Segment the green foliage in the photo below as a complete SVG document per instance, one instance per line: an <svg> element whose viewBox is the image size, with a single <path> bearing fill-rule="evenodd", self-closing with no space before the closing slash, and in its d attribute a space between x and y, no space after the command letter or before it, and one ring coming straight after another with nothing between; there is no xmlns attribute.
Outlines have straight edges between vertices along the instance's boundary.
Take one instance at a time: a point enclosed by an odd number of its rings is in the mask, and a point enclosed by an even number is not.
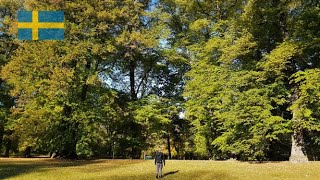
<svg viewBox="0 0 320 180"><path fill-rule="evenodd" d="M22 3L21 1L16 1L2 0L0 3L0 71L4 65L8 62L14 53L19 44L15 39L14 35L15 31L13 20L14 20L16 15L16 11L21 7ZM3 147L5 147L6 151L5 155L8 156L8 151L13 143L13 139L11 135L12 133L9 122L11 117L10 113L10 109L13 105L13 98L9 94L10 87L8 85L3 79L0 79L0 155L2 152ZM16 149L13 146L12 149Z"/></svg>
<svg viewBox="0 0 320 180"><path fill-rule="evenodd" d="M169 143L165 141L169 136L169 140L173 143L174 149L177 153L173 155L180 156L185 155L187 152L189 147L187 143L191 142L187 139L188 135L188 125L185 120L179 117L179 113L182 112L181 102L172 100L173 99L163 98L155 95L151 95L147 97L130 105L135 109L134 114L135 121L142 126L142 136L146 143L144 149L148 150L156 148L161 145Z"/></svg>
<svg viewBox="0 0 320 180"><path fill-rule="evenodd" d="M193 126L195 149L199 154L209 152L208 156L215 156L222 159L226 153L236 153L240 159L253 160L260 160L272 158L268 155L274 143L282 143L291 132L291 124L293 129L298 128L308 131L318 130L318 93L317 84L319 78L317 72L318 64L313 60L317 47L313 43L317 36L313 30L308 31L309 35L315 38L306 40L299 24L304 24L306 14L313 16L313 22L317 22L318 18L314 13L320 7L313 7L311 4L293 1L261 1L251 0L243 1L242 5L233 4L232 10L236 14L228 14L228 10L223 11L223 6L216 6L222 9L217 9L212 6L205 6L208 1L187 4L183 1L177 1L177 6L187 12L179 12L183 18L188 14L192 17L185 25L189 27L184 39L190 39L194 43L183 43L192 55L192 69L186 74L189 80L186 85L184 95L188 100L186 104L187 117L191 122ZM214 18L209 17L209 13L221 15ZM228 1L223 5L227 6L233 3ZM200 10L188 8L198 6ZM194 10L201 14L193 13Z"/></svg>
<svg viewBox="0 0 320 180"><path fill-rule="evenodd" d="M171 119L170 114L174 112L170 112L170 107L168 107L168 100L159 97L154 95L151 95L146 98L141 100L135 111L135 115L134 117L137 122L142 125L142 126L144 130L144 136L147 140L146 139L147 144L149 142L151 146L156 146L157 144L161 144L164 142L161 142L164 136L167 134L168 128L171 122L170 117Z"/></svg>
<svg viewBox="0 0 320 180"><path fill-rule="evenodd" d="M242 1L182 0L137 1L127 0L103 0L99 1L81 0L68 1L4 0L0 2L0 66L1 70L0 91L0 150L5 143L6 149L10 149L10 144L18 144L20 152L29 148L44 153L55 152L64 157L88 157L97 155L139 158L142 150L149 150L160 144L170 145L175 157L225 159L231 152L243 160L261 160L286 159L288 155L289 138L293 132L300 131L306 135L307 149L318 147L320 108L319 29L319 1L282 1L246 0ZM16 13L17 9L36 10L54 10L59 9L65 11L65 41L16 41ZM185 111L186 117L180 117Z"/></svg>
<svg viewBox="0 0 320 180"><path fill-rule="evenodd" d="M319 82L320 73L319 68L310 69L305 71L300 71L292 75L292 79L291 83L296 85L298 88L299 96L289 109L296 114L294 121L294 126L305 129L309 131L320 131L319 124L319 108L320 88L319 90L320 80Z"/></svg>

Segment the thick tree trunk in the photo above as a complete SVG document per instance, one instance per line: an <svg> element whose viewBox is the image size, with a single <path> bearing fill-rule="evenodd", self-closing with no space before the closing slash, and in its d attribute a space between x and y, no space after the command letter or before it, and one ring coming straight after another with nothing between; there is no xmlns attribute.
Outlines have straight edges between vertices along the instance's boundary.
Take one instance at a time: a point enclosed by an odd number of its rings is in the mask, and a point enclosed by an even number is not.
<svg viewBox="0 0 320 180"><path fill-rule="evenodd" d="M303 137L303 132L301 130L295 129L294 128L294 132L292 136L292 145L290 158L290 162L307 162L308 160L307 156L305 152L305 145Z"/></svg>
<svg viewBox="0 0 320 180"><path fill-rule="evenodd" d="M298 116L296 110L293 110L292 113L292 119L294 127L293 131L292 140L291 153L290 158L290 162L307 162L308 160L305 150L305 146L303 133L303 129L300 128L299 125L301 123L302 119L299 117ZM292 104L296 101L297 101L299 97L299 93L298 92L294 92L291 100Z"/></svg>

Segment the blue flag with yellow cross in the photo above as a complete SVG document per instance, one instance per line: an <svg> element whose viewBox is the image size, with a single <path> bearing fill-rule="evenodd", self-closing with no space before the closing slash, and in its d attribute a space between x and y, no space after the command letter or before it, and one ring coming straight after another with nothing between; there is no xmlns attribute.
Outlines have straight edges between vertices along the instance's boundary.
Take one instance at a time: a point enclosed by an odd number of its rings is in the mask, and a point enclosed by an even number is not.
<svg viewBox="0 0 320 180"><path fill-rule="evenodd" d="M18 11L18 39L21 40L63 40L64 38L64 12L62 11Z"/></svg>

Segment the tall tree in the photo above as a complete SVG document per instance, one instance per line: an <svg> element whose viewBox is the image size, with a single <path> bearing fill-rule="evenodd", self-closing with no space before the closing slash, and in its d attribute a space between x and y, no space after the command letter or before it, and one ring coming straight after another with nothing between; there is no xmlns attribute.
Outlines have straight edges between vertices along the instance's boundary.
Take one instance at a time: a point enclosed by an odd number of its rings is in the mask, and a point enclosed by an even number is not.
<svg viewBox="0 0 320 180"><path fill-rule="evenodd" d="M168 15L162 12L158 3L153 3L150 1L135 1L127 0L119 2L115 8L110 13L114 16L119 16L114 22L118 28L113 32L115 37L112 43L115 50L112 56L113 63L106 65L106 70L110 73L105 76L111 87L128 94L132 103L151 94L156 94L162 97L176 97L181 98L182 86L181 81L183 73L178 73L184 71L184 63L172 60L168 55L167 49L165 43L170 34L170 30L165 22L167 21ZM139 158L141 154L141 150L145 140L142 134L142 126L133 119L135 108L127 110L130 111L128 118L130 129L127 133L131 135L132 141L132 158Z"/></svg>
<svg viewBox="0 0 320 180"><path fill-rule="evenodd" d="M106 20L97 15L97 13L105 12L105 7L113 8L112 2L108 1L97 3L89 1L74 2L68 1L40 2L38 1L26 1L24 7L31 10L40 9L59 9L64 10L66 21L66 36L64 41L50 42L23 42L10 61L2 70L2 77L12 86L11 95L16 98L16 108L12 110L15 116L12 122L15 133L20 139L20 147L25 148L28 146L38 146L46 147L48 151L55 152L62 156L70 158L76 158L78 154L90 155L93 152L89 144L97 142L103 132L100 127L107 119L101 119L104 106L111 106L106 99L115 97L113 93L108 93L108 89L102 90L103 84L99 78L99 73L104 67L107 55L111 49L104 49L103 46L108 44L108 40L112 35L105 32L112 29L104 26Z"/></svg>
<svg viewBox="0 0 320 180"><path fill-rule="evenodd" d="M14 32L13 21L16 16L16 11L21 7L22 3L21 1L14 1L4 0L0 2L0 70L7 63L13 54L15 49L18 47L18 43L15 39ZM4 144L6 147L5 156L9 156L10 148L12 143L11 136L11 131L7 122L10 117L10 109L13 105L13 98L9 94L9 88L3 79L0 79L0 155L2 152L2 148Z"/></svg>
<svg viewBox="0 0 320 180"><path fill-rule="evenodd" d="M206 155L212 151L221 152L220 157L234 151L243 159L259 159L272 158L269 153L275 144L281 144L288 141L288 136L292 129L292 148L290 160L296 161L301 160L307 160L304 150L304 141L303 134L307 132L316 131L318 126L316 122L316 105L307 104L301 93L306 86L301 85L312 79L305 78L301 84L301 75L305 76L312 72L316 73L318 66L314 61L319 57L315 53L317 48L314 44L319 34L315 31L314 27L306 28L305 24L315 24L319 21L317 13L319 3L315 2L289 1L270 1L248 0L239 4L235 1L224 2L216 7L204 6L210 1L195 1L194 5L200 3L204 11L204 17L197 17L189 24L190 32L195 32L187 38L199 35L198 42L187 47L195 54L195 61L191 70L188 74L190 80L186 85L185 96L189 99L187 103L187 114L195 126L195 134L196 152ZM177 1L180 8L186 11L191 10L192 3L187 4L182 1ZM208 18L205 14L215 14L216 19ZM304 96L314 99L318 96L309 94ZM310 29L307 34L301 29ZM214 127L214 131L208 131L209 127ZM186 13L182 11L182 18ZM211 140L206 136L210 136Z"/></svg>

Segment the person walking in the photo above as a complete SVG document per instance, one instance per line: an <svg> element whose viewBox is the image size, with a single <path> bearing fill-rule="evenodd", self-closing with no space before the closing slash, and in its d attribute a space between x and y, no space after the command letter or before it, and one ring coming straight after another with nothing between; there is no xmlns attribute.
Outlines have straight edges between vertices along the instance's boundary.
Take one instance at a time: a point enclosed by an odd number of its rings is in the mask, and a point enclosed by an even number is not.
<svg viewBox="0 0 320 180"><path fill-rule="evenodd" d="M164 165L165 167L165 157L163 153L162 152L161 148L159 148L159 150L155 153L155 157L156 173L156 178L161 178L162 176L162 169Z"/></svg>

